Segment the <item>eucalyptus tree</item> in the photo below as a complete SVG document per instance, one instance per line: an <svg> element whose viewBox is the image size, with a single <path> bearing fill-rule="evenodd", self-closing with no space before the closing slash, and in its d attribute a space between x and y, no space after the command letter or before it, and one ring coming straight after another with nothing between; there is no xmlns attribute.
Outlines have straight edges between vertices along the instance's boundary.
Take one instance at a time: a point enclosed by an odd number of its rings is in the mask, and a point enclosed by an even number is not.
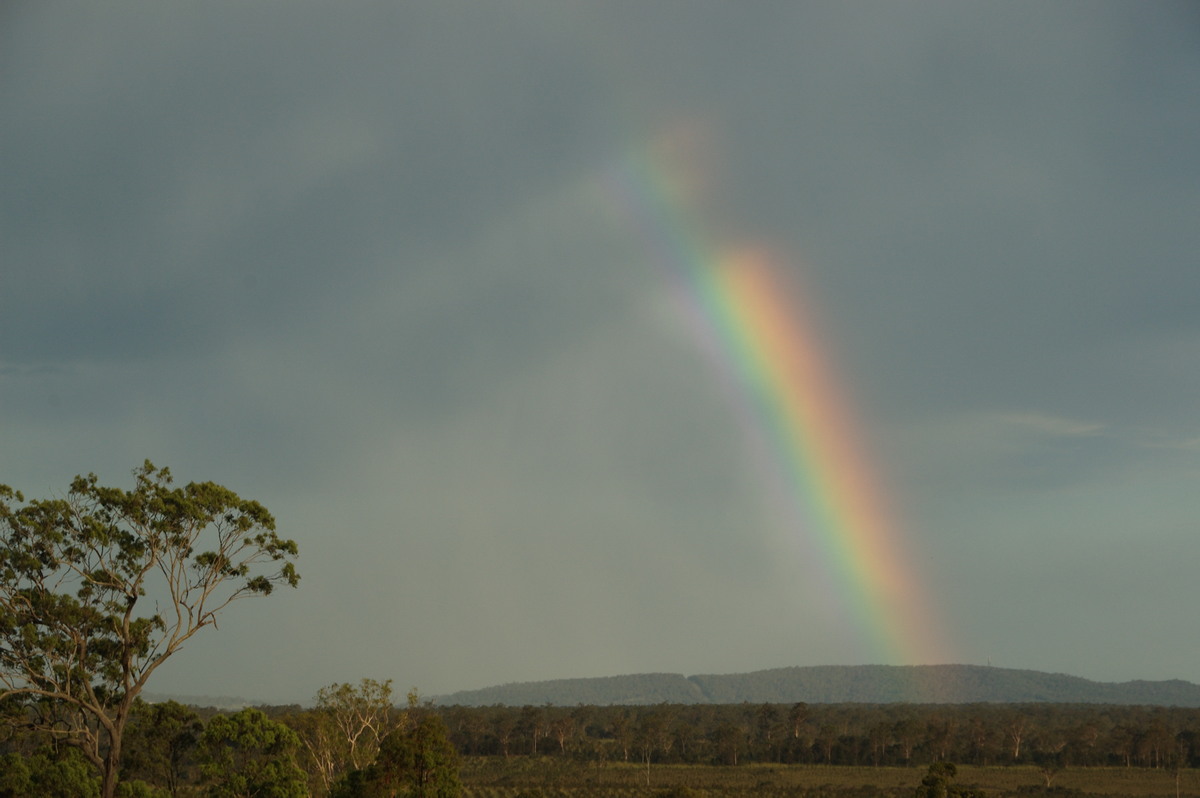
<svg viewBox="0 0 1200 798"><path fill-rule="evenodd" d="M204 727L198 714L191 708L174 701L148 703L138 700L133 705L130 722L126 730L123 747L122 774L127 777L131 774L153 784L162 785L173 797L180 794L190 774L192 756Z"/></svg>
<svg viewBox="0 0 1200 798"><path fill-rule="evenodd" d="M782 728L778 706L765 702L754 711L754 744L756 757L761 761L769 761L777 758L779 740L782 736Z"/></svg>
<svg viewBox="0 0 1200 798"><path fill-rule="evenodd" d="M459 798L462 792L457 751L449 739L449 732L441 716L431 713L419 713L413 723L396 728L382 739L375 762L365 769L350 771L335 784L331 793L332 798L390 798L399 794L411 798Z"/></svg>
<svg viewBox="0 0 1200 798"><path fill-rule="evenodd" d="M449 740L447 728L441 718L434 714L424 714L410 727L396 728L381 741L376 762L369 770L374 780L381 786L399 788L411 798L458 798L462 791L459 775L458 753Z"/></svg>
<svg viewBox="0 0 1200 798"><path fill-rule="evenodd" d="M117 785L124 733L134 702L156 670L205 627L214 626L223 609L239 599L270 594L276 585L296 586L299 578L294 566L297 544L276 534L275 521L266 508L210 481L174 487L170 471L147 462L135 471L133 490L101 486L95 474L74 478L65 496L25 503L21 493L0 485L0 704L25 704L30 711L14 713L43 731L77 747L100 774L103 798L113 798Z"/></svg>
<svg viewBox="0 0 1200 798"><path fill-rule="evenodd" d="M671 718L670 711L664 704L652 709L639 714L634 736L634 743L644 765L646 785L650 785L650 767L654 754L658 753L665 757L675 741L671 733Z"/></svg>
<svg viewBox="0 0 1200 798"><path fill-rule="evenodd" d="M365 768L375 760L381 740L393 729L407 722L409 712L398 710L393 706L391 680L381 682L365 678L356 686L349 683L333 684L318 690L315 709L286 719L298 735L303 747L303 760L315 777L320 794L328 793L334 783L349 771ZM417 699L414 692L409 698L410 708L416 705Z"/></svg>
<svg viewBox="0 0 1200 798"><path fill-rule="evenodd" d="M306 776L295 760L301 743L295 732L285 724L270 719L260 709L246 708L233 715L217 715L210 720L200 737L198 746L201 770L207 782L206 795L211 798L307 798L308 793Z"/></svg>
<svg viewBox="0 0 1200 798"><path fill-rule="evenodd" d="M561 710L553 716L549 723L549 733L558 744L560 754L566 754L568 742L573 740L578 730L575 717L570 713Z"/></svg>

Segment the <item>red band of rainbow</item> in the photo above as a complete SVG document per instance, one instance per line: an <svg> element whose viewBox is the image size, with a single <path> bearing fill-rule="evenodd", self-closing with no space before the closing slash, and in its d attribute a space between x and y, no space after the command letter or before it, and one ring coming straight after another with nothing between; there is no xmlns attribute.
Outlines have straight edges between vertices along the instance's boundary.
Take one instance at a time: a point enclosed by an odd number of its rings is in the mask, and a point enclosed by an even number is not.
<svg viewBox="0 0 1200 798"><path fill-rule="evenodd" d="M741 400L770 451L771 466L792 498L801 533L820 552L843 611L851 617L871 655L882 664L928 664L945 660L946 651L939 638L942 626L926 598L922 581L909 563L910 547L904 542L859 439L852 406L828 364L813 319L780 276L780 260L764 248L744 249L729 256L718 255L684 212L683 182L661 160L647 156L628 159L608 177L609 190L643 232L657 259L685 299L702 346L717 360L721 371L732 376Z"/></svg>

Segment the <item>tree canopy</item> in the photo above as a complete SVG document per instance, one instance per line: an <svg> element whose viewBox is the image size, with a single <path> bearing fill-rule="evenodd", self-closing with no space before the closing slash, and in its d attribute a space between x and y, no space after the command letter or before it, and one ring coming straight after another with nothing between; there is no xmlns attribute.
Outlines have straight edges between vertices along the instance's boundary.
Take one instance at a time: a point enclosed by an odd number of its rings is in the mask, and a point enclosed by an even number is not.
<svg viewBox="0 0 1200 798"><path fill-rule="evenodd" d="M4 712L76 746L101 773L103 798L115 795L124 730L135 700L155 671L201 629L215 624L219 613L240 598L270 594L278 583L295 587L299 578L294 566L297 544L276 534L275 521L265 507L213 482L194 482L175 488L170 472L147 461L134 472L134 489L101 486L95 474L75 477L64 497L25 502L22 493L0 484L0 704L23 703L21 712Z"/></svg>
<svg viewBox="0 0 1200 798"><path fill-rule="evenodd" d="M209 722L199 740L201 769L208 783L206 794L211 798L240 798L245 795L260 798L304 798L308 793L305 774L294 760L301 743L295 732L284 724L270 719L259 709L247 708L233 715L218 715Z"/></svg>
<svg viewBox="0 0 1200 798"><path fill-rule="evenodd" d="M296 731L303 746L301 760L306 769L315 776L314 787L322 793L328 792L334 783L348 772L365 768L375 760L381 740L393 729L403 725L408 717L407 711L397 710L392 703L391 679L381 682L364 677L357 686L349 683L336 683L322 688L317 692L315 710L290 716L287 720ZM415 705L416 697L414 693L409 696L410 708Z"/></svg>
<svg viewBox="0 0 1200 798"><path fill-rule="evenodd" d="M437 714L423 713L412 725L396 728L381 740L375 762L366 769L351 771L333 787L330 798L383 798L402 794L410 798L459 798L462 791L457 750L451 742L445 722Z"/></svg>

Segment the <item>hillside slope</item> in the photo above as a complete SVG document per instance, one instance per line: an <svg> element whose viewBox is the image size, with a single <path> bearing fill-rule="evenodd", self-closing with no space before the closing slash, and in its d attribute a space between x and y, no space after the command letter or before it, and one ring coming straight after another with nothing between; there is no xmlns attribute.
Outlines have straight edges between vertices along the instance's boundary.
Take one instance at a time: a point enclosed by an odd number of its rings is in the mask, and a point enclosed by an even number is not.
<svg viewBox="0 0 1200 798"><path fill-rule="evenodd" d="M496 705L623 705L713 703L1033 703L1095 703L1200 707L1200 686L1180 680L1103 683L1063 674L970 665L899 666L895 665L790 667L730 675L643 674L508 684L435 697L436 704L473 706Z"/></svg>

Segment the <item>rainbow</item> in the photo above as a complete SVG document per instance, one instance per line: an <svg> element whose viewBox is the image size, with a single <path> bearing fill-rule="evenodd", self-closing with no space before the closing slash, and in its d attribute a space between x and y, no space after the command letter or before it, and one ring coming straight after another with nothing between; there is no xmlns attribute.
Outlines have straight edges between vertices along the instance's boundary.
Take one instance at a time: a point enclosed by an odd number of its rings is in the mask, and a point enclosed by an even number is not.
<svg viewBox="0 0 1200 798"><path fill-rule="evenodd" d="M771 469L791 500L808 544L820 553L837 601L880 664L927 664L944 660L946 652L939 639L941 625L922 589L924 582L907 562L911 547L904 542L859 439L850 401L831 368L811 313L799 301L790 281L783 280L782 259L764 247L742 248L728 254L710 245L685 210L694 203L686 194L696 181L653 151L624 159L606 178L607 191L635 222L683 300L696 338L733 385L743 412L764 442Z"/></svg>

